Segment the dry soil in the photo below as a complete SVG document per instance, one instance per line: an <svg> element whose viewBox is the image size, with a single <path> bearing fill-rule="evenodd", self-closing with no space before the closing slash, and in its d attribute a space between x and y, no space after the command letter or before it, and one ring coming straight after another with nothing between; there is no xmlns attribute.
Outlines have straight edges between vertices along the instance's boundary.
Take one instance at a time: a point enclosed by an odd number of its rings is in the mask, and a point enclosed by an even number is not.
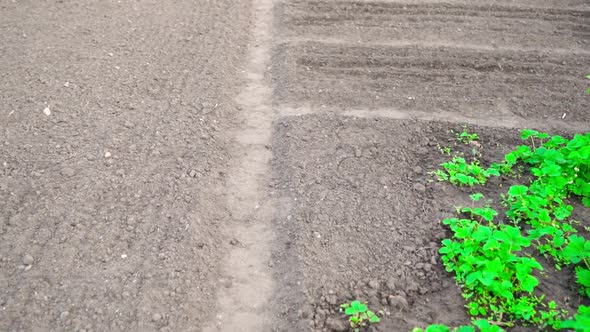
<svg viewBox="0 0 590 332"><path fill-rule="evenodd" d="M441 264L437 253L440 239L449 235L439 222L468 197L467 191L429 182L428 172L444 160L435 145L451 143L448 129L460 129L465 124L482 135L482 148L496 158L517 142L518 130L526 127L566 134L590 131L590 99L584 78L590 71L590 3L586 0L393 0L389 1L293 0L144 0L140 1L0 0L0 331L347 331L338 304L356 297L385 313L377 331L403 331L432 323L458 324L468 321L458 289ZM570 310L580 303L571 282L571 273L548 273L542 290ZM578 216L588 221L587 211Z"/></svg>

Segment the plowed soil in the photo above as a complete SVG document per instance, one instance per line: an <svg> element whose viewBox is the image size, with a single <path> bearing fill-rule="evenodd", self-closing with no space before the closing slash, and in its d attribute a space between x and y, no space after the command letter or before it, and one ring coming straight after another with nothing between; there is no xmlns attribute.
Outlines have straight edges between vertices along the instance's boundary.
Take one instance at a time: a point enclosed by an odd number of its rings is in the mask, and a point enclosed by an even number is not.
<svg viewBox="0 0 590 332"><path fill-rule="evenodd" d="M249 35L250 5L247 1L0 1L0 243L0 331L177 331L198 330L213 314L219 262L225 251L218 229L228 214L221 200L229 137L223 132L232 126L235 111L233 98L240 84L239 74Z"/></svg>
<svg viewBox="0 0 590 332"><path fill-rule="evenodd" d="M275 121L273 141L273 188L282 203L276 222L279 235L275 242L274 262L279 289L276 296L277 330L347 331L347 324L337 306L358 298L385 315L373 331L406 331L436 322L455 326L468 322L463 301L451 275L445 272L438 255L440 239L450 236L439 221L452 215L454 206L468 203L468 192L432 182L429 173L445 160L436 146L454 140L449 129L460 129L464 122L471 124L470 131L481 134L483 154L496 162L509 147L520 143L518 130L529 127L561 134L590 131L590 98L585 94L587 82L582 79L590 68L590 5L583 1L327 1L295 0L281 2L277 9L279 36L275 38L273 70L274 95L281 117ZM539 289L570 311L583 302L572 285L572 271L555 272L549 263ZM588 211L582 210L580 220L588 220ZM484 194L499 197L498 191Z"/></svg>
<svg viewBox="0 0 590 332"><path fill-rule="evenodd" d="M286 48L285 66L289 69L284 73L284 101L295 103L299 100L307 100L313 105L327 105L336 107L341 110L360 108L382 108L386 107L435 113L452 111L474 116L513 116L525 119L559 119L566 113L564 120L573 122L590 121L590 101L584 97L584 82L578 78L583 76L585 64L590 63L590 54L557 54L535 51L490 50L484 51L476 48L400 46L358 46L354 44L303 42ZM571 90L579 91L572 95Z"/></svg>
<svg viewBox="0 0 590 332"><path fill-rule="evenodd" d="M468 321L460 292L438 258L439 240L449 235L439 222L469 193L429 182L428 172L443 160L435 145L448 139L448 130L468 124L483 137L484 148L496 157L516 142L518 130L529 127L563 134L590 130L590 99L584 78L590 71L590 3L586 0L420 0L416 1L262 0L144 0L140 1L0 0L0 331L348 331L348 325L337 309L341 302L359 298L384 314L376 331L402 331L432 323L458 324ZM582 301L572 287L571 272L549 273L542 290L570 311Z"/></svg>

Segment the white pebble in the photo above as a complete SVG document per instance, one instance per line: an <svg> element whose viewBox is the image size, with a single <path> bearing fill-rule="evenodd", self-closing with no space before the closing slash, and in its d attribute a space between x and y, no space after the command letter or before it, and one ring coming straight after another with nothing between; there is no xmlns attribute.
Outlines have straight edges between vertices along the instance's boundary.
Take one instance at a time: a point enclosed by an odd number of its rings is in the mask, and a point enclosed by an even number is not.
<svg viewBox="0 0 590 332"><path fill-rule="evenodd" d="M43 112L46 116L50 116L51 114L51 112L49 108L50 107L46 107L43 111Z"/></svg>

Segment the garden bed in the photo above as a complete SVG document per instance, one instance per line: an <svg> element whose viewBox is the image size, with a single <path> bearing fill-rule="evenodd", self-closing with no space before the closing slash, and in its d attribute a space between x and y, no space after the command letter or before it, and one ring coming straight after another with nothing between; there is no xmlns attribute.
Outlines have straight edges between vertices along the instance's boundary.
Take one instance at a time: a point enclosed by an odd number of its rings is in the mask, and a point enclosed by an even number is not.
<svg viewBox="0 0 590 332"><path fill-rule="evenodd" d="M285 118L276 123L273 141L273 187L281 203L276 220L278 232L273 258L279 284L276 302L281 324L319 331L345 329L346 325L343 314L339 312L339 304L356 299L367 302L370 308L382 314L381 323L374 327L380 331L404 331L437 323L455 326L469 322L464 301L452 275L444 270L438 252L441 240L452 235L441 219L454 216L454 206L465 206L470 203L469 194L476 192L468 187L458 188L446 183L438 183L429 173L451 158L443 153L446 146L469 155L475 146L457 143L455 136L449 130L461 131L463 126L442 122L404 121L385 119L365 119L324 115ZM551 264L539 257L546 273L539 276L540 284L538 289L561 307L573 313L581 302L572 270L555 271ZM499 160L516 145L522 144L518 130L471 126L468 130L479 134L478 148L483 166ZM498 199L514 180L505 176L490 180L492 185L476 189L490 199ZM588 220L590 216L588 209L575 209L576 220Z"/></svg>

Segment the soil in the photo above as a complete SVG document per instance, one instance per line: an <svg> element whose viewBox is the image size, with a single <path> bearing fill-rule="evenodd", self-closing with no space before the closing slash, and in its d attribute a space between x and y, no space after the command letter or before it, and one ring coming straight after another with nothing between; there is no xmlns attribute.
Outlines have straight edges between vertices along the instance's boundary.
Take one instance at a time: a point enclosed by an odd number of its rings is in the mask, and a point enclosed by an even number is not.
<svg viewBox="0 0 590 332"><path fill-rule="evenodd" d="M342 109L394 107L398 109L431 112L453 111L476 116L515 116L525 119L560 119L565 112L564 122L590 122L590 102L583 96L585 84L579 77L584 77L586 63L590 63L590 54L554 54L538 51L485 50L442 46L425 47L409 46L358 46L354 44L301 42L294 45L286 46L284 90L284 102L290 102L305 99L312 105L331 105ZM579 91L572 95L571 90Z"/></svg>
<svg viewBox="0 0 590 332"><path fill-rule="evenodd" d="M341 303L355 299L366 300L371 308L384 314L382 321L372 329L382 331L403 331L439 322L455 326L469 321L462 298L450 274L444 271L438 255L439 242L451 234L439 221L454 214L454 206L469 203L468 191L437 183L427 174L445 160L436 145L452 144L454 137L447 131L467 124L482 137L485 161L500 160L509 147L520 143L519 129L530 127L555 133L590 130L589 102L583 78L590 62L588 34L589 3L581 1L447 1L322 1L290 0L277 4L278 29L272 63L275 104L281 117L275 119L271 187L282 206L276 217L277 233L273 261L278 288L274 300L278 317L275 330L347 331L347 324L338 308ZM541 258L547 268L540 289L570 312L583 302L572 286L572 271L556 271ZM483 193L498 200L501 190L493 189ZM508 186L510 179L499 179L495 184ZM588 220L588 210L582 210L580 220Z"/></svg>
<svg viewBox="0 0 590 332"><path fill-rule="evenodd" d="M233 99L243 81L240 74L250 33L250 3L246 1L81 1L1 1L0 11L0 205L0 331L110 331L197 330L214 315L220 261L230 245L219 230L229 214L223 200L231 140L226 131L235 126L237 109Z"/></svg>
<svg viewBox="0 0 590 332"><path fill-rule="evenodd" d="M384 1L250 0L42 1L0 1L0 268L0 330L5 331L310 331L345 331L348 327L337 312L339 303L357 297L384 311L380 331L403 331L432 322L454 324L468 322L459 290L450 275L443 270L437 253L440 240L449 234L439 221L467 197L467 191L429 182L428 172L443 160L435 144L449 141L448 129L467 124L481 136L485 148L494 159L517 141L518 129L531 127L552 132L590 131L590 103L584 78L590 71L590 5L587 0L453 0ZM571 270L548 274L543 290L570 311L580 303L571 283ZM585 221L590 217L582 210L576 217Z"/></svg>
<svg viewBox="0 0 590 332"><path fill-rule="evenodd" d="M524 119L562 120L569 122L590 121L588 98L584 98L585 86L584 78L590 58L588 4L582 1L567 1L557 5L551 1L500 1L490 5L488 1L455 1L451 3L426 1L415 3L391 1L381 2L296 0L287 2L281 9L283 31L276 53L277 98L286 103L299 103L304 100L313 107L333 107L338 110L365 108L371 109L388 108L406 111L425 111L434 113L449 111L483 117L515 116Z"/></svg>
<svg viewBox="0 0 590 332"><path fill-rule="evenodd" d="M283 198L293 201L288 216L276 220L282 238L277 243L275 259L281 267L277 278L285 280L293 277L293 270L298 271L294 280L281 289L279 305L287 325L296 324L319 331L334 325L343 318L337 305L357 299L368 302L369 306L385 315L376 329L380 331L407 331L414 327L440 323L456 326L469 321L463 311L464 302L449 273L445 271L438 254L439 241L450 236L447 228L439 222L444 218L454 216L455 206L470 206L469 193L481 192L498 204L501 192L510 185L511 178L494 179L484 188L459 188L434 181L429 174L450 158L439 151L439 145L451 147L454 152L462 152L469 158L471 146L457 145L453 134L449 130L461 131L463 127L455 123L381 119L364 119L332 115L283 118L276 123L274 142L274 187ZM554 300L572 313L582 301L575 286L572 271L555 271L551 264L540 258L545 264L546 275L541 277L541 288L549 299ZM521 143L518 130L469 126L468 131L479 133L483 165L501 161L510 148ZM581 209L580 221L590 219L590 211Z"/></svg>

